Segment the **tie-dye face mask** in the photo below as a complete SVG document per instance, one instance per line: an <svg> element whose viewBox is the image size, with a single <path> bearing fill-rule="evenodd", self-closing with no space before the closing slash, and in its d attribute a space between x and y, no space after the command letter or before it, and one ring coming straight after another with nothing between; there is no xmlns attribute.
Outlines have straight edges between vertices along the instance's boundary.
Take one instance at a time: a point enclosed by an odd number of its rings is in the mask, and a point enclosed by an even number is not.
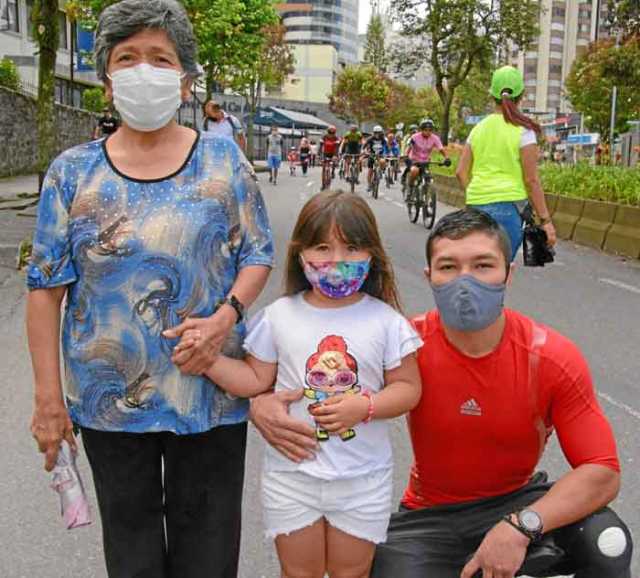
<svg viewBox="0 0 640 578"><path fill-rule="evenodd" d="M370 268L370 259L355 261L321 261L307 262L300 256L306 278L313 287L318 289L324 296L334 299L339 299L348 297L359 291L367 278Z"/></svg>

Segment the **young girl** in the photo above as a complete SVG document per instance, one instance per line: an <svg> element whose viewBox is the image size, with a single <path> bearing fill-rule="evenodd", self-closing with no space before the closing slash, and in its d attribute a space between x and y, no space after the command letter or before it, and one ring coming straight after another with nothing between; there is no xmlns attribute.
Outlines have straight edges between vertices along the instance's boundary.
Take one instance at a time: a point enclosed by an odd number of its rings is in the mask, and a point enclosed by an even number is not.
<svg viewBox="0 0 640 578"><path fill-rule="evenodd" d="M262 488L267 536L274 536L284 578L322 578L326 572L333 578L368 578L376 544L385 540L391 507L392 489L392 456L387 419L405 414L420 401L421 384L414 354L422 342L400 312L393 273L378 233L375 218L366 202L356 195L337 191L315 195L303 208L293 231L286 263L286 295L265 308L251 321L245 342L246 360L219 357L207 373L212 381L235 396L252 397L275 386L275 390L304 388L304 397L290 406L291 415L314 425L320 448L315 459L297 463L289 460L272 448L267 446L263 475ZM186 332L177 350L187 349L198 339L197 333Z"/></svg>

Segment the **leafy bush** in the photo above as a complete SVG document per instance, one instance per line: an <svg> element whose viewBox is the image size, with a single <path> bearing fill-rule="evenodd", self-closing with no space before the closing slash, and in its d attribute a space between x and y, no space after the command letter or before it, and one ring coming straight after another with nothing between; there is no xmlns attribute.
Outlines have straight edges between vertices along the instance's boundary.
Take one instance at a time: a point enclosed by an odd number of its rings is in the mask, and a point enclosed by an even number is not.
<svg viewBox="0 0 640 578"><path fill-rule="evenodd" d="M83 108L92 112L101 113L108 103L105 97L103 89L100 87L96 87L84 90L82 97Z"/></svg>
<svg viewBox="0 0 640 578"><path fill-rule="evenodd" d="M540 167L540 174L543 188L545 192L587 199L607 201L636 206L640 206L640 169L631 169L614 166L596 166L585 163L579 163L574 166L564 166L551 163L546 163Z"/></svg>
<svg viewBox="0 0 640 578"><path fill-rule="evenodd" d="M0 86L2 86L14 90L18 90L20 87L20 77L16 66L14 62L8 58L6 56L0 60Z"/></svg>

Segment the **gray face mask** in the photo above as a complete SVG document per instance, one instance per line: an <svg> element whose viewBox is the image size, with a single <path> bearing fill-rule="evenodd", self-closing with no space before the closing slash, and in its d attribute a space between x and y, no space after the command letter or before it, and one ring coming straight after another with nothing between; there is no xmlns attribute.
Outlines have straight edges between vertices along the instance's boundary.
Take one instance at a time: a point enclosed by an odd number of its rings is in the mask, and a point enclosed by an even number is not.
<svg viewBox="0 0 640 578"><path fill-rule="evenodd" d="M449 282L438 286L431 285L435 301L442 320L444 324L456 330L466 332L478 331L484 329L496 321L502 312L506 287L505 283L497 284L488 284L480 281L471 275L462 275Z"/></svg>

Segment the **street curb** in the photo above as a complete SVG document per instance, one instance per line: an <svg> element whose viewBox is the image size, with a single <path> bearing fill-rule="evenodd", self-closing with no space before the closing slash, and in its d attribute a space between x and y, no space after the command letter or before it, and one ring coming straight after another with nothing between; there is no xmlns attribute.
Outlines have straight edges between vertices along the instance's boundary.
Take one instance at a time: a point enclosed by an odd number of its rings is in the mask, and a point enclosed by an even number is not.
<svg viewBox="0 0 640 578"><path fill-rule="evenodd" d="M553 217L553 221L559 238L567 240L572 240L576 226L582 215L584 207L585 201L581 199L561 196L558 199L557 207Z"/></svg>
<svg viewBox="0 0 640 578"><path fill-rule="evenodd" d="M604 245L604 249L608 252L612 252L637 259L640 258L640 207L618 206L614 221L607 235Z"/></svg>
<svg viewBox="0 0 640 578"><path fill-rule="evenodd" d="M602 249L609 230L612 226L618 207L616 204L600 201L585 200L582 215L575 228L573 239L577 243L599 249Z"/></svg>

